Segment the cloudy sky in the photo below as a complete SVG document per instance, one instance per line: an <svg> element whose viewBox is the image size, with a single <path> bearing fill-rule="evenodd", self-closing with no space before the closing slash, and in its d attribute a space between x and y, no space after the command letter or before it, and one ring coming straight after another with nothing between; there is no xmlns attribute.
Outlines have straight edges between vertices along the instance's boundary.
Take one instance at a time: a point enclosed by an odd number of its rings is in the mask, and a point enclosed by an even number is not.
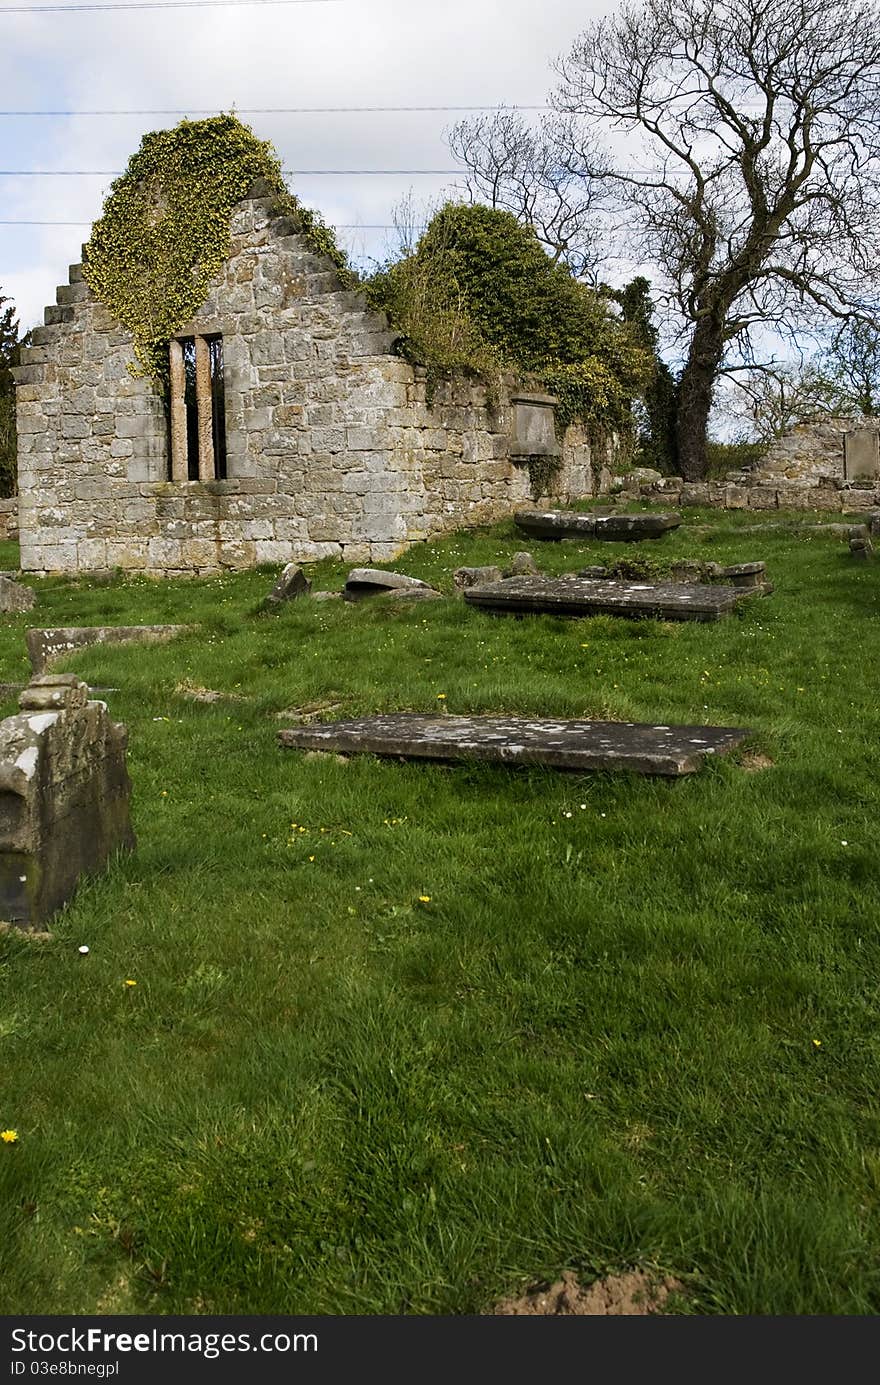
<svg viewBox="0 0 880 1385"><path fill-rule="evenodd" d="M290 170L452 170L444 132L459 116L452 112L244 114L255 109L303 107L542 105L553 83L552 61L567 49L592 17L610 7L598 0L313 0L309 3L149 9L77 10L87 0L59 0L59 9L18 13L12 6L51 4L53 0L0 0L0 51L3 55L0 142L0 292L15 300L23 329L42 321L43 306L52 302L100 209L113 172L122 170L145 131L175 124L183 113L204 114L236 109L261 138L271 139ZM301 199L343 230L338 234L357 260L382 256L394 238L391 231L366 229L391 224L394 206L411 190L420 205L455 185L455 174L322 175L296 171L287 179ZM176 114L80 115L88 111L158 111ZM74 170L78 176L31 176L54 170ZM71 221L74 225L9 224Z"/></svg>

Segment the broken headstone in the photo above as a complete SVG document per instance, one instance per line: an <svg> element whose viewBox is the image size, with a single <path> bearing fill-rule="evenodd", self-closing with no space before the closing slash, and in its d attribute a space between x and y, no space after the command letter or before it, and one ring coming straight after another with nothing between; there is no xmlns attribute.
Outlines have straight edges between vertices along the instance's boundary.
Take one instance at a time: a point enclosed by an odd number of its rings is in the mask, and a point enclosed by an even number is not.
<svg viewBox="0 0 880 1385"><path fill-rule="evenodd" d="M346 601L355 601L396 590L411 589L433 590L426 582L398 573L378 569L356 568L349 573L343 594Z"/></svg>
<svg viewBox="0 0 880 1385"><path fill-rule="evenodd" d="M504 570L503 579L525 576L539 576L539 570L536 565L532 554L526 551L519 551L513 554L509 567Z"/></svg>
<svg viewBox="0 0 880 1385"><path fill-rule="evenodd" d="M461 590L477 585L499 581L503 578L501 570L498 566L466 567L457 568L453 575L453 581L456 587Z"/></svg>
<svg viewBox="0 0 880 1385"><path fill-rule="evenodd" d="M289 563L283 569L272 590L268 593L263 602L264 608L272 609L286 602L308 594L311 589L311 583L297 564Z"/></svg>
<svg viewBox="0 0 880 1385"><path fill-rule="evenodd" d="M9 613L17 613L29 611L34 607L36 600L36 594L33 588L21 584L4 575L0 575L0 612Z"/></svg>
<svg viewBox="0 0 880 1385"><path fill-rule="evenodd" d="M0 917L27 929L42 923L71 896L81 875L101 870L116 849L132 850L136 845L129 818L130 785L125 762L126 730L112 721L103 702L87 700L87 686L71 674L37 676L20 696L20 713L0 723Z"/></svg>
<svg viewBox="0 0 880 1385"><path fill-rule="evenodd" d="M852 557L860 561L866 561L873 555L873 545L870 538L866 537L850 537L849 542L849 547Z"/></svg>

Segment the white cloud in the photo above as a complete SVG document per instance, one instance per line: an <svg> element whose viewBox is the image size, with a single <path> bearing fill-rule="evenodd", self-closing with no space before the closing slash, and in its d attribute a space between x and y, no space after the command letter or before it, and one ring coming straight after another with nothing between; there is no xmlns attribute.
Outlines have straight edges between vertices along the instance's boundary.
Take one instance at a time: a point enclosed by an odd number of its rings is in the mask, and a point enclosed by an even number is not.
<svg viewBox="0 0 880 1385"><path fill-rule="evenodd" d="M199 108L206 111L296 106L540 104L554 83L550 64L602 6L570 0L479 0L449 0L442 6L398 0L344 0L338 4L256 8L113 12L0 17L0 47L4 53L4 107L49 110ZM243 115L260 137L271 139L289 168L450 168L454 165L442 135L455 116L438 112L426 114ZM20 118L0 116L0 169L122 169L147 130L176 123L177 116ZM88 224L77 227L0 227L0 291L14 298L24 327L38 322L88 235ZM435 198L455 178L441 177L297 177L291 183L301 199L334 223L389 223L394 206L411 186L417 199ZM0 219L90 222L98 216L110 178L0 178ZM357 253L382 256L387 233L364 230L341 235Z"/></svg>

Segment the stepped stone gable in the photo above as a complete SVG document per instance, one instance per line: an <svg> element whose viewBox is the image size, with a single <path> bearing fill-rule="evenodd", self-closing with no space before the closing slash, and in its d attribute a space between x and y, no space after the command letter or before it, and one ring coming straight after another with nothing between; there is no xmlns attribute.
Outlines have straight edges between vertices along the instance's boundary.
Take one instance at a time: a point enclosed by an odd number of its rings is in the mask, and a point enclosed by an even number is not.
<svg viewBox="0 0 880 1385"><path fill-rule="evenodd" d="M546 424L535 424L535 410L553 411L546 398L504 394L491 408L483 387L465 378L440 386L429 408L424 373L392 353L394 337L384 316L368 309L362 295L343 289L330 259L314 254L290 217L274 216L272 198L251 195L233 212L231 252L200 310L170 344L172 385L171 422L156 384L132 377L133 338L94 297L76 265L17 370L21 563L25 572L44 573L124 568L160 574L197 573L335 556L354 562L387 561L410 544L463 525L495 521L531 499L528 455L516 431L525 417L546 448ZM560 466L554 472L553 497L565 501L594 492L591 452L582 429L570 428L561 442ZM183 398L187 341L194 346L198 423L189 425L199 457L187 473L187 416ZM224 475L210 473L212 410L225 429ZM222 394L211 393L212 350L222 341Z"/></svg>

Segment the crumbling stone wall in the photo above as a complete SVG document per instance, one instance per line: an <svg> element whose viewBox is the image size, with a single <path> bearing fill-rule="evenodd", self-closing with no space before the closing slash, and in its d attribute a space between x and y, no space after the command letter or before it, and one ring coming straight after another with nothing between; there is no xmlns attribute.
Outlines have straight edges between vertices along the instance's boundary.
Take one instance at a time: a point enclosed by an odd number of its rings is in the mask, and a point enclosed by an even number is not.
<svg viewBox="0 0 880 1385"><path fill-rule="evenodd" d="M18 537L18 505L16 497L0 499L0 541L13 540Z"/></svg>
<svg viewBox="0 0 880 1385"><path fill-rule="evenodd" d="M116 849L133 849L135 842L129 818L130 784L125 764L126 728L111 721L104 702L87 701L87 686L70 673L36 677L20 698L21 713L0 722L0 919L27 927L39 925L70 897L81 875L101 870Z"/></svg>
<svg viewBox="0 0 880 1385"><path fill-rule="evenodd" d="M17 372L21 549L24 570L39 573L119 567L171 574L336 556L358 562L391 558L408 545L464 524L494 521L531 498L529 465L514 454L518 407L507 392L490 402L482 385L463 379L440 387L429 405L424 374L393 354L393 336L383 315L368 310L361 295L344 289L330 261L313 253L289 217L274 216L272 199L251 197L233 212L231 253L198 314L179 334L223 337L228 480L171 483L166 415L160 392L152 381L131 376L132 338L93 296L75 265ZM566 434L552 485L554 499L569 500L594 491L593 458L581 429Z"/></svg>

